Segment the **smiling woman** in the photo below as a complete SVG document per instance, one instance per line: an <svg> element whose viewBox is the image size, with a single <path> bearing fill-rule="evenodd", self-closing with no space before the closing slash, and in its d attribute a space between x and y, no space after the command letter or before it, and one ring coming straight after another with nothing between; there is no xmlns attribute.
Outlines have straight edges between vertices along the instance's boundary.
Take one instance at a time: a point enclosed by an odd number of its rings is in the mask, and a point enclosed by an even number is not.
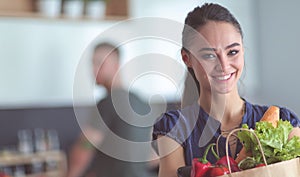
<svg viewBox="0 0 300 177"><path fill-rule="evenodd" d="M194 158L202 158L206 148L217 141L217 138L220 137L218 148L221 157L225 155L225 137L221 136L222 132L231 130L246 124L251 128L254 128L255 122L259 121L269 106L264 106L252 104L245 99L241 97L238 91L238 82L241 77L244 67L244 50L243 35L241 27L239 23L233 15L224 7L217 4L206 4L200 7L197 7L187 15L182 35L182 43L183 47L181 52L182 58L190 73L194 77L197 87L191 87L198 90L199 95L194 95L190 96L196 98L195 102L178 110L170 111L164 114L156 123L153 130L153 145L160 157L160 163L159 176L170 177L176 176L177 169L182 166L190 166ZM285 108L280 108L280 115L281 119L290 121L291 125L298 128L300 125L300 121L294 113ZM235 139L230 139L230 156L236 158L243 145ZM215 163L217 159L210 151L206 157L211 163ZM186 89L186 94L193 93Z"/></svg>

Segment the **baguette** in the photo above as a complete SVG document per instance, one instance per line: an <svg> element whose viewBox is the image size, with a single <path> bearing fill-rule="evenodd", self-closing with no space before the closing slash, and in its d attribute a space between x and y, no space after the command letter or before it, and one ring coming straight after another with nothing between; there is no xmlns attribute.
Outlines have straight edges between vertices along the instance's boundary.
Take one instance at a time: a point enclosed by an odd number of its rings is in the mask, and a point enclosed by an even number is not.
<svg viewBox="0 0 300 177"><path fill-rule="evenodd" d="M273 127L275 127L276 129L279 119L279 115L280 111L279 107L274 106L270 106L264 114L260 121L264 121L272 123Z"/></svg>
<svg viewBox="0 0 300 177"><path fill-rule="evenodd" d="M279 115L280 111L279 107L274 106L270 106L264 114L260 121L264 121L272 123L273 127L277 127L277 126L279 119ZM243 147L239 153L236 159L234 160L238 163L247 157L252 156L251 152L247 152L245 148Z"/></svg>

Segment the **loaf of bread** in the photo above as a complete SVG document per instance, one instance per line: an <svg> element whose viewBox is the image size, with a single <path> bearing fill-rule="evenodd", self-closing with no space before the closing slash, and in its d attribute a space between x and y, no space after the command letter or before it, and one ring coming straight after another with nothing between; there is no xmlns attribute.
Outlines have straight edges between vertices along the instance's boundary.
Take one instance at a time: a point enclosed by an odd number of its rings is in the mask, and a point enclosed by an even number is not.
<svg viewBox="0 0 300 177"><path fill-rule="evenodd" d="M279 119L280 111L279 107L274 106L270 106L264 114L260 121L264 121L272 123L273 126L276 127L277 127L277 126Z"/></svg>

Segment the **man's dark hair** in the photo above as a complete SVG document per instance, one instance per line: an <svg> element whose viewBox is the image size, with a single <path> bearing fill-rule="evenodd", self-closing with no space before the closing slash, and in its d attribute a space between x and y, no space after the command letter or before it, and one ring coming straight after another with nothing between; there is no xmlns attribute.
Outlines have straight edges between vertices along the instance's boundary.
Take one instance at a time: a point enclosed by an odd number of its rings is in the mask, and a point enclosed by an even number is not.
<svg viewBox="0 0 300 177"><path fill-rule="evenodd" d="M120 52L119 48L111 43L107 42L103 42L98 44L94 47L94 52L99 49L104 48L112 50L110 52L110 53L114 52L119 56L120 56Z"/></svg>

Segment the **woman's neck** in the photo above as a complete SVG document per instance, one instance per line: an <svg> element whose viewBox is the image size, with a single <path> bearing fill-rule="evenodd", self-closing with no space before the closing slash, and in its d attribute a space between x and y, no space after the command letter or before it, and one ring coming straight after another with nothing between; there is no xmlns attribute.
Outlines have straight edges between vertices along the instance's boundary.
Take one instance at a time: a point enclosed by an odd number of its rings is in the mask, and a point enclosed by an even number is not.
<svg viewBox="0 0 300 177"><path fill-rule="evenodd" d="M212 117L218 120L223 124L228 124L230 121L230 124L241 121L236 119L241 119L241 118L244 113L244 103L243 99L239 96L237 89L233 91L227 94L211 94L211 92L207 93L201 93L198 101L199 101L200 106Z"/></svg>

